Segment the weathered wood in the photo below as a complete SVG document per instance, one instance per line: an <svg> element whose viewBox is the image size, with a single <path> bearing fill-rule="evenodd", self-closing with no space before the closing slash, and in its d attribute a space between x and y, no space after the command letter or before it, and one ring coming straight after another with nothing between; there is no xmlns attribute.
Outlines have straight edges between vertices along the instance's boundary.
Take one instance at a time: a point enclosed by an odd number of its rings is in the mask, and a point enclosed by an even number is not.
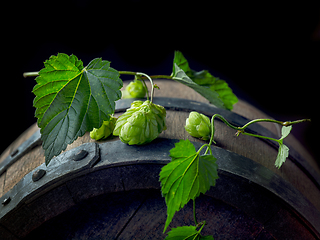
<svg viewBox="0 0 320 240"><path fill-rule="evenodd" d="M289 160L282 166L280 170L273 165L277 155L277 150L266 143L263 140L242 135L235 137L235 131L231 129L221 122L216 121L215 136L215 140L218 146L249 158L261 164L281 176L292 184L300 191L320 210L320 192L318 188L300 168L294 163ZM160 90L155 89L155 96L162 97L172 97L188 99L208 103L206 99L194 91L190 91L188 87L176 82L165 80L157 80L156 83L160 88ZM175 112L167 111L167 123L168 129L159 136L168 138L187 139L194 141L201 141L190 136L184 129L185 121L188 116L187 112ZM251 120L258 118L272 118L244 101L240 100L234 107L234 112ZM314 169L320 174L320 169L314 158L308 152L291 134L286 138L286 142L291 148L296 150L311 166ZM278 124L270 123L258 123L269 130L280 138L281 134L281 128ZM151 87L147 82L149 89ZM125 89L126 84L123 85Z"/></svg>
<svg viewBox="0 0 320 240"><path fill-rule="evenodd" d="M161 90L155 89L154 97L169 97L180 98L198 101L200 102L209 103L209 101L199 94L188 87L177 82L168 80L155 80L155 82L160 88ZM261 118L267 118L274 119L260 110L254 107L243 100L239 99L239 102L235 104L232 111L250 120ZM315 160L300 142L291 134L286 138L286 142L296 150L320 175L320 167ZM281 134L281 126L274 123L269 123L261 122L256 124L258 124L266 128L276 135L280 138ZM147 81L146 84L150 90L150 85ZM130 82L124 82L124 87Z"/></svg>
<svg viewBox="0 0 320 240"><path fill-rule="evenodd" d="M279 171L274 165L278 149L263 140L242 135L236 138L234 130L217 120L215 124L215 136L216 146L246 157L262 165L292 184L297 189L320 211L320 189L302 168L289 158ZM121 239L128 239L135 235L137 239L144 238L145 234L149 236L156 236L157 231L162 231L165 218L165 209L158 205L149 203L147 198L143 198L126 216L124 222L110 228L106 227L105 236L117 236ZM81 202L92 197L111 192L127 191L122 187L131 179L125 179L115 185L110 186L105 176L106 170L99 175L98 171L88 179L87 174L67 183L60 189L73 195L71 202L56 209L52 214L63 212L74 204ZM0 197L6 193L26 175L45 161L44 152L41 146L37 146L26 153L6 170L0 177ZM252 230L252 236L268 239L269 233L273 231L271 223L267 231L255 222L243 215L235 216L239 213L235 210L230 210L218 214L208 211L213 220L208 220L214 229L222 230L232 223L237 229L232 236L240 236L242 230L247 233ZM184 111L167 110L166 124L168 128L158 138L177 139L188 139L194 142L205 142L192 137L184 130L185 121L190 112ZM166 80L155 80L161 90L155 89L155 97L170 97L187 99L207 103L209 102L199 94L182 84ZM260 118L270 118L262 112L245 102L240 100L234 107L234 112L249 119ZM300 154L316 171L320 173L319 167L316 162L305 149L291 134L286 140L286 144ZM0 157L0 163L8 156L22 143L39 129L35 123L5 150ZM279 222L280 216L286 218L291 223L298 226L293 232L300 230L297 221L287 212L282 212L277 209L273 214L275 222ZM96 142L90 138L88 132L82 137L78 138L74 143L70 144L64 152L68 151L89 142ZM267 123L258 123L275 135L280 136L281 129L277 124ZM144 183L150 179L137 169L137 173ZM151 209L153 213L143 218L144 212L138 209ZM118 137L111 137L98 143L118 141ZM109 169L110 177L116 177L116 169ZM83 191L84 186L91 187L91 192L87 194ZM201 211L203 218L209 219L205 210ZM151 227L143 234L140 230L146 228L146 224ZM124 112L117 112L115 116L120 116ZM139 183L132 181L137 185L135 189L139 189ZM152 201L159 203L160 199L153 199ZM44 221L51 218L50 213ZM187 217L191 214L184 210ZM151 223L151 219L156 217L157 219ZM220 235L228 239L228 235ZM101 150L104 155L109 153ZM158 183L158 178L152 181ZM245 224L240 221L246 219ZM212 208L207 205L205 209ZM30 204L36 205L37 201ZM279 211L279 216L274 215ZM132 170L128 165L128 170ZM118 219L120 215L115 215ZM215 225L217 220L219 224Z"/></svg>
<svg viewBox="0 0 320 240"><path fill-rule="evenodd" d="M172 140L160 138L147 145L141 146L129 146L119 141L100 143L100 160L92 169L86 167L97 153L90 147L97 147L96 143L86 143L77 148L64 153L53 159L47 169L48 173L40 181L33 183L29 173L24 180L14 187L11 193L12 200L8 206L0 208L0 214L13 208L10 213L0 217L0 226L3 225L13 233L20 237L25 237L29 229L36 232L34 236L41 236L47 239L66 238L56 234L61 232L77 236L86 236L85 233L89 233L90 237L101 234L109 236L103 227L99 228L99 217L94 212L101 214L104 207L110 205L109 201L103 201L102 205L92 198L106 195L113 201L113 193L127 193L131 191L156 189L160 197L159 187L159 173L162 166L169 161L169 151L178 140ZM224 223L216 225L223 220L213 220L212 230L223 230L222 234L232 232L233 235L243 239L249 239L260 231L252 231L251 226L261 226L268 223L271 218L280 219L278 215L280 211L287 216L292 216L293 220L297 218L296 212L292 208L311 217L312 224L319 229L319 216L313 214L313 209L305 198L301 197L296 189L272 172L251 160L229 151L215 147L211 148L218 160L219 170L219 177L216 187L210 189L206 195L224 203L223 207L214 200L205 200L221 210L213 211L216 213L227 208L229 214L222 214ZM119 220L126 219L124 226L117 235L122 233L131 234L132 238L137 235L142 237L151 235L154 240L162 237L160 229L165 221L160 218L149 224L141 216L140 209L159 209L160 205L164 206L164 198L155 201L161 204L152 207L148 197L144 202L148 203L144 208L142 204L128 219L126 212L122 212L135 201L133 197L128 197L128 204L124 206L118 206L121 217L113 218L104 212L101 222L105 225L108 220L117 225ZM304 236L310 235L307 226L301 223L301 218L298 218L296 231L292 231L287 225L285 230L278 231L276 239L283 239L283 236L291 236L292 233ZM192 221L192 215L182 209L175 218L172 227L188 224ZM90 206L93 202L103 206L93 211L82 209L78 212L82 217L78 216L69 212L63 213L68 207L75 208L84 203ZM85 160L78 162L72 160L75 153L79 152L79 148L90 152ZM52 234L47 231L37 230L42 223L55 216L54 222L48 222L49 228L56 229ZM63 229L59 224L70 216L71 218L66 223L71 222L79 226L75 229L71 228ZM211 219L214 215L206 215L208 211L208 203L203 211L200 206L199 219ZM202 143L193 143L197 149ZM263 234L272 233L272 228ZM289 207L283 201L292 203ZM138 231L146 227L142 233ZM136 197L142 195L136 192ZM277 193L283 197L277 198ZM127 227L131 230L127 233ZM14 203L18 207L13 207ZM129 223L134 220L134 224ZM231 209L240 209L235 211Z"/></svg>
<svg viewBox="0 0 320 240"><path fill-rule="evenodd" d="M314 185L302 171L289 161L279 170L274 165L274 160L277 154L277 150L259 139L241 135L235 138L235 131L229 128L221 122L216 121L216 126L215 139L218 146L229 150L249 158L257 162L270 169L292 183L305 195L315 195L309 197L316 206L320 209L320 201L317 201L320 197L319 191L312 191L315 187ZM25 175L44 162L43 151L41 147L36 147L24 156L4 173L0 177L0 183L2 182L0 189L0 197L15 185ZM189 88L177 82L165 80L156 80L156 84L160 87L160 90L155 89L155 97L171 97L188 99L208 103L206 99L196 92ZM184 129L185 120L188 116L188 112L167 111L167 130L162 133L159 137L178 139L188 139L192 141L202 141L190 136ZM240 100L234 107L233 111L249 119L260 118L271 118L264 113L243 101ZM39 128L34 124L28 129L1 154L0 162L16 149L20 144L31 136ZM316 171L320 172L319 168L316 162L308 153L302 145L290 134L287 142L301 154ZM66 150L67 151L87 142L95 142L90 137L88 132L82 137L78 138L75 142L68 146ZM271 123L259 123L275 134L280 135L280 129L279 125ZM119 138L112 137L106 141L114 140ZM124 82L124 88L129 83ZM114 115L117 116L121 115L121 112ZM147 82L149 89L151 85Z"/></svg>
<svg viewBox="0 0 320 240"><path fill-rule="evenodd" d="M20 160L16 162L6 171L5 176L5 181L4 192L6 192L9 190L16 184L28 173L43 163L45 159L44 154L44 150L39 146L24 155Z"/></svg>
<svg viewBox="0 0 320 240"><path fill-rule="evenodd" d="M8 156L14 152L18 146L22 144L25 141L35 132L39 129L37 125L38 124L33 124L26 130L13 142L4 150L0 156L0 163Z"/></svg>
<svg viewBox="0 0 320 240"><path fill-rule="evenodd" d="M166 204L158 191L142 190L136 190L134 191L124 192L102 195L85 201L71 208L60 216L47 222L34 232L29 235L27 239L33 239L39 236L44 236L48 239L66 239L70 238L83 239L143 239L148 239L152 240L164 238L163 230L166 217ZM298 239L315 239L314 236L305 230L291 215L286 212L281 210L276 214L274 218L264 225L260 223L246 214L240 209L231 206L207 196L202 195L196 200L197 217L199 221L206 220L206 225L200 234L204 235L213 235L214 239L275 239L271 234L275 235L280 239ZM192 202L189 202L181 211L177 212L171 224L174 226L193 225L193 221ZM277 224L282 224L280 229ZM76 218L79 221L72 221ZM129 203L126 199L130 199Z"/></svg>

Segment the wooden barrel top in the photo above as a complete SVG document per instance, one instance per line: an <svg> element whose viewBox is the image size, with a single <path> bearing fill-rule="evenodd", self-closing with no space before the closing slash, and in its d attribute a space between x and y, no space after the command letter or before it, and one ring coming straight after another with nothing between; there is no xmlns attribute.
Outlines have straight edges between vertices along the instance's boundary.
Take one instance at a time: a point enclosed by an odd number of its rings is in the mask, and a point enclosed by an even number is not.
<svg viewBox="0 0 320 240"><path fill-rule="evenodd" d="M26 175L23 182L19 182L11 193L12 200L7 206L2 208L0 212L0 235L2 225L21 237L30 233L29 237L36 236L42 236L48 239L62 238L59 234L70 234L84 238L98 234L106 236L134 239L140 238L151 239L160 239L164 237L162 233L165 215L165 205L160 193L159 176L160 168L170 161L169 151L178 140L158 138L148 145L138 146L129 146L118 140L101 143L86 143L69 151L65 152L54 158L47 168L42 164L39 168L46 169L48 173L40 180L35 182L31 180L32 172ZM219 170L219 178L215 187L211 189L197 201L198 206L197 211L199 219L207 220L209 225L203 233L213 234L216 239L222 239L229 234L244 239L254 236L263 239L286 239L320 239L320 234L315 229L320 230L320 217L308 202L296 189L270 170L251 160L221 148L211 147L218 160ZM176 227L193 220L189 205L175 216L171 227ZM71 160L81 150L88 151L88 155L80 162ZM110 206L117 207L116 216L108 211ZM114 202L123 203L123 198L130 199L124 206L115 204ZM99 207L100 199L109 199L103 206ZM70 225L63 224L68 218L72 218ZM202 143L194 142L195 147L199 148ZM105 227L99 225L100 218ZM82 208L93 203L99 204ZM52 235L49 232L56 228ZM24 199L23 203L19 203L20 199ZM209 215L214 212L212 219ZM14 205L18 207L10 210ZM32 233L28 229L35 229ZM150 215L145 213L151 211ZM49 220L47 224L42 223ZM152 214L154 219L150 219Z"/></svg>
<svg viewBox="0 0 320 240"><path fill-rule="evenodd" d="M297 174L292 174L296 168L295 164L288 160L280 170L274 166L274 161L269 159L276 159L277 153L277 149L258 139L242 135L235 137L235 131L227 127L221 121L216 121L215 139L218 146L234 152L258 162L271 170L296 186L302 193L307 195L314 194L313 199L320 199L320 192L316 193L311 190L317 187L312 181L301 181L300 177L305 179L309 178L305 172L298 170ZM26 175L30 171L44 162L43 148L34 148L34 150L24 155L22 160L15 162L13 166L0 176L0 191L0 197L10 189ZM155 98L160 97L171 97L191 100L208 103L208 101L196 92L181 84L173 81L163 80L155 80L156 84L160 87L160 90L155 89ZM167 130L162 133L159 137L179 139L188 139L192 141L201 141L190 136L184 129L184 124L189 113L172 110L167 110ZM315 160L295 138L291 134L285 140L286 144L310 165L310 169L320 176L320 169ZM244 101L239 101L234 107L233 112L251 120L255 118L271 118L262 112ZM35 123L28 129L4 151L0 157L0 163L11 154L34 133L39 130ZM79 138L72 144L67 147L66 151L87 142L95 142L90 137L88 132L83 137ZM279 125L271 123L257 123L279 137L280 137L280 130ZM314 200L313 203L320 210L320 201ZM116 116L123 114L119 112L114 115ZM124 87L129 83L124 82ZM148 87L150 88L149 82Z"/></svg>
<svg viewBox="0 0 320 240"><path fill-rule="evenodd" d="M215 141L218 142L216 146L252 160L260 164L268 169L279 177L290 183L299 191L320 211L320 193L319 178L320 170L316 162L312 157L296 139L290 134L284 143L290 147L290 154L293 154L279 170L274 165L277 153L277 147L265 141L247 136L241 135L235 138L235 131L227 127L220 121L216 121ZM167 111L167 130L160 134L159 139L188 139L194 143L203 142L190 136L184 129L184 123L189 114L190 109L197 109L201 107L203 113L210 116L213 112L222 111L221 115L228 114L231 119L237 115L240 122L250 119L268 117L264 113L243 101L240 100L234 107L232 112L216 109L211 105L201 95L179 83L166 80L155 80L156 84L160 87L161 90L156 90L155 94L154 103L165 103ZM3 201L7 195L6 193L22 180L27 174L31 172L37 167L44 163L44 154L43 150L39 145L42 141L35 141L30 149L25 152L19 150L22 144L40 131L35 123L4 151L0 157L0 165L10 158L14 158L18 156L18 161L14 161L10 167L3 171L0 177L0 196ZM252 127L258 131L262 130L279 137L280 137L280 129L278 125L270 123L258 123L259 127ZM82 137L78 138L73 144L69 145L64 152L80 147L85 143L97 143L89 137L89 132ZM117 102L116 116L121 115L130 104L131 100L126 99ZM98 142L101 147L104 143L115 144L119 142L117 137L112 137L106 140ZM228 196L224 196L222 201L227 201Z"/></svg>

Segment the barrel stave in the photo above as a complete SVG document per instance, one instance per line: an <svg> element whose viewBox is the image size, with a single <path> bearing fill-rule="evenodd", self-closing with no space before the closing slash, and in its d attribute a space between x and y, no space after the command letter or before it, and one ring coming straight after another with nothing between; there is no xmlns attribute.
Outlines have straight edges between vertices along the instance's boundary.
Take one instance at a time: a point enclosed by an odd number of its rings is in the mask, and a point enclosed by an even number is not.
<svg viewBox="0 0 320 240"><path fill-rule="evenodd" d="M261 196L255 196L256 204L250 203L251 195L257 195L255 190L258 184L251 184L260 179L268 179L269 174L273 178L281 177L291 184L307 198L316 208L320 211L320 193L319 188L311 178L306 169L301 168L295 156L291 156L281 168L277 169L274 165L277 154L277 146L267 141L243 135L235 137L235 130L228 127L218 119L215 123L215 151L220 148L239 155L236 161L245 160L241 156L248 158L264 166L276 175L269 173L265 176L265 171L260 171L259 164L254 170L257 175L251 180L245 177L240 181L236 176L233 185L239 190L236 194L234 189L229 192L231 183L223 180L234 178L233 171L226 173L229 169L221 169L219 173L221 178L217 180L217 186L209 191L207 195L213 198L203 202L205 207L199 206L199 217L206 219L212 228L221 230L235 228L236 230L233 236L238 236L244 228L258 238L273 239L270 233L281 238L286 237L286 231L280 232L281 227L277 226L282 224L286 229L293 225L294 230L290 236L296 234L312 239L312 225L308 230L308 222L301 218L294 208L287 210L288 204L295 202L294 195L284 203L274 202L276 207L272 208L273 204L263 204L269 208L264 208L259 201L267 197L265 187L257 187L263 189ZM101 141L92 140L88 132L84 136L77 139L74 143L70 144L64 152L69 151L86 143L95 142L99 143L100 157L109 161L110 166L104 166L105 162L101 161L93 168L66 179L60 178L63 183L57 182L24 203L25 208L15 209L16 213L12 214L10 219L0 219L0 232L3 224L8 229L16 229L20 236L24 236L32 229L37 227L49 219L94 197L110 194L125 192L138 189L144 191L148 191L152 188L159 191L158 173L165 161L169 160L169 147L161 156L166 156L166 160L161 160L160 164L152 161L159 161L160 155L148 158L147 154L153 144L142 146L128 146L120 142L118 137L111 137ZM24 176L31 172L45 161L42 146L35 146L10 166L0 177L0 195L11 196L14 203L17 189L22 193L23 189L21 188ZM167 112L166 122L167 128L154 143L161 143L170 142L173 148L174 143L171 139L187 139L195 143L199 147L204 141L191 137L184 129L185 121L189 114L189 110L169 108ZM150 215L150 219L143 219L143 214L139 209L144 209L144 201L149 202L145 198L134 211L136 216L130 215L129 220L121 229L121 233L116 233L119 238L129 236L135 231L138 235L143 233L137 227L145 228L151 221L157 231L162 231L165 218L164 208ZM167 97L169 102L171 97L187 99L205 103L209 102L199 94L182 84L166 80L155 80L156 84L160 87L160 91L156 89L155 97ZM270 118L265 114L252 106L240 100L234 107L233 112L250 119L259 118ZM6 149L0 157L0 163L10 155L39 128L34 124ZM315 161L294 137L289 135L285 142L290 148L296 150L318 173L320 171ZM111 145L117 145L116 155L124 149L131 151L137 150L138 160L132 158L129 163L125 159L121 166L113 166L113 161L116 157L111 156L112 152ZM244 212L243 215L236 216L237 211L232 210L213 216L217 209L211 212L208 217L209 201L213 208L219 205L219 200ZM174 218L173 223L186 223L193 212L188 207L181 210L181 217ZM279 125L271 123L258 123L267 129L276 136L280 136L281 129ZM270 193L271 203L280 195L283 189L279 185L277 192ZM26 218L27 224L19 223L15 225L19 215ZM59 205L60 197L65 195L69 197L64 204ZM42 213L46 213L33 223L32 216L35 212L40 217ZM152 165L141 164L141 160L150 159ZM164 206L164 200L160 195L158 201L162 202L158 207ZM252 222L247 216L253 216L259 222ZM120 116L126 109L116 112L115 116ZM151 217L159 217L159 223L153 221ZM221 163L230 159L219 158ZM221 233L217 233L217 238L225 236ZM242 198L243 202L236 203L236 201ZM249 226L257 227L257 232ZM269 215L261 214L269 211ZM222 223L216 225L216 220ZM149 172L154 174L150 177ZM159 211L163 212L161 217ZM202 202L203 197L198 201ZM37 209L37 205L42 207Z"/></svg>

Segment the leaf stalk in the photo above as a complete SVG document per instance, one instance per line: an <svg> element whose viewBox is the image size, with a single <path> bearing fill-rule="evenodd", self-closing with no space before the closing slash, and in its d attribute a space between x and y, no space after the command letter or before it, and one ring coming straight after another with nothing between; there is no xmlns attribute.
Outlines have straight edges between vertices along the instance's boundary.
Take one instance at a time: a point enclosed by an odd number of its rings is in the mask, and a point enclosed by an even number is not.
<svg viewBox="0 0 320 240"><path fill-rule="evenodd" d="M200 234L203 228L206 224L206 221L204 221L198 224L202 226L201 227L198 232Z"/></svg>
<svg viewBox="0 0 320 240"><path fill-rule="evenodd" d="M309 122L312 120L310 119L304 119L293 121L288 121L284 122L276 120L270 119L256 119L249 122L241 127L238 127L233 125L228 122L225 118L218 114L214 114L211 119L211 132L212 132L209 144L208 143L208 148L205 153L206 155L208 151L209 150L212 143L214 138L214 118L217 117L221 120L228 126L233 129L237 131L235 135L238 136L241 134L254 137L266 139L274 141L279 143L283 140L273 138L255 134L249 133L244 131L248 126L254 123L261 122L268 122L275 123L279 124L283 126L289 126L300 123L305 122Z"/></svg>
<svg viewBox="0 0 320 240"><path fill-rule="evenodd" d="M151 85L151 91L150 100L152 104L153 101L154 87L153 81L151 77L146 74L138 72L135 74L142 76L144 76L150 81Z"/></svg>
<svg viewBox="0 0 320 240"><path fill-rule="evenodd" d="M195 199L193 199L193 212L195 225L197 226L198 224L196 217L196 212Z"/></svg>
<svg viewBox="0 0 320 240"><path fill-rule="evenodd" d="M39 72L27 72L23 73L23 77L25 78L28 77L35 77L39 75Z"/></svg>
<svg viewBox="0 0 320 240"><path fill-rule="evenodd" d="M309 122L312 120L310 119L304 119L293 121L288 121L284 122L271 119L257 119L253 120L249 122L239 129L239 130L243 130L249 126L250 125L257 122L270 122L279 124L283 126L288 126L304 122Z"/></svg>
<svg viewBox="0 0 320 240"><path fill-rule="evenodd" d="M250 134L243 131L250 125L254 123L261 122L268 122L275 123L279 124L283 126L289 126L300 123L305 122L309 122L312 120L310 119L304 119L300 120L283 122L281 121L270 119L256 119L249 122L241 127L238 127L231 124L224 118L220 115L219 114L215 114L214 116L213 114L211 121L211 125L213 125L213 120L216 116L217 117L221 120L228 126L233 129L238 131L236 132L237 137L240 133L243 134L267 139L274 140L273 138L270 138L263 136L252 134Z"/></svg>
<svg viewBox="0 0 320 240"><path fill-rule="evenodd" d="M151 89L152 87L151 91L150 100L152 104L153 100L154 88L154 84L152 79L153 78L148 75L144 73L139 72L125 71L119 71L120 74L131 75L140 76L141 79L144 80L142 79L147 79L149 80L151 84ZM161 78L167 75L155 75L155 78ZM145 83L144 84L146 87ZM148 99L149 101L149 98Z"/></svg>
<svg viewBox="0 0 320 240"><path fill-rule="evenodd" d="M214 143L216 142L212 139L214 139L214 117L218 114L216 114L212 116L211 121L211 135L210 140L208 146L208 148L207 148L205 153L206 155L209 149L211 154L212 154L212 151L210 147L213 141Z"/></svg>

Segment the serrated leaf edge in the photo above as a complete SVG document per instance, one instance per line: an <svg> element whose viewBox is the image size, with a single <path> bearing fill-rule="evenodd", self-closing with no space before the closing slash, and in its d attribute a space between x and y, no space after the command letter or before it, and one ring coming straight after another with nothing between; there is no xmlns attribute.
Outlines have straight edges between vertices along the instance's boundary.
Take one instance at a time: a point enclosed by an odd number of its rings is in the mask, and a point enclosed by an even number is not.
<svg viewBox="0 0 320 240"><path fill-rule="evenodd" d="M164 168L165 169L179 159L179 158L174 159L171 153L172 161L162 168L160 174L161 188L162 194L165 198L167 206L167 219L165 224L164 233L171 222L173 217L175 213L184 207L190 200L194 200L200 193L204 193L213 185L209 184L209 186L205 185L201 188L199 185L196 191L193 190L197 181L196 180L201 177L199 176L200 172L199 168L201 159L200 152L196 152L194 149L194 153L188 157L184 156L185 159L177 165L168 173L166 177L162 177ZM181 201L176 204L175 208L171 209L173 201L177 196L175 191L173 198L172 196L169 202L168 196L171 192L173 185L177 190L181 185L182 181L192 165L195 164L195 161L198 161L196 167L196 173L193 177L190 186L186 191L189 193L183 198L181 198ZM190 161L190 162L182 174L176 177L168 189L164 189L167 184L167 182L170 177L177 168L186 161ZM181 141L175 144L175 148L171 149L170 153L177 147L186 147L182 145L184 142L190 144L194 147L194 145L188 140L179 140ZM181 196L186 190L182 189ZM203 161L206 161L205 157ZM178 186L175 186L177 182ZM214 183L215 185L215 180Z"/></svg>

